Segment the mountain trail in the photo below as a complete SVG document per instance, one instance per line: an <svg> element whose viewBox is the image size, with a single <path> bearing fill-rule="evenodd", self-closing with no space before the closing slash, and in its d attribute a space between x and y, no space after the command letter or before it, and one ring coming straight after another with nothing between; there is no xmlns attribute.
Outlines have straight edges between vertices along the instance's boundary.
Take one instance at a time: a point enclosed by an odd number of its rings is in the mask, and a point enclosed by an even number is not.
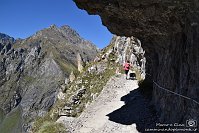
<svg viewBox="0 0 199 133"><path fill-rule="evenodd" d="M124 74L117 77L115 76L110 79L99 96L91 103L79 117L72 120L66 117L62 116L58 121L65 124L68 129L70 133L138 133L137 126L140 125L145 128L145 123L142 122L142 120L146 121L146 119L150 119L149 121L151 122L150 118L154 118L148 106L148 102L140 93L138 87L137 80L126 80ZM127 104L130 103L130 105Z"/></svg>

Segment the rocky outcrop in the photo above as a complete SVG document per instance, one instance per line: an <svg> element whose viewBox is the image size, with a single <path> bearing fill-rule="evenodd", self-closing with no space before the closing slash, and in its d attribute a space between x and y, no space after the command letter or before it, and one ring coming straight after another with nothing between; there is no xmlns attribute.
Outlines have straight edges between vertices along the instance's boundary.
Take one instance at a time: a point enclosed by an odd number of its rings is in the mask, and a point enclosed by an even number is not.
<svg viewBox="0 0 199 133"><path fill-rule="evenodd" d="M98 56L93 60L96 62L100 62L98 61L105 60L110 62L114 62L120 64L121 66L128 60L129 60L132 66L131 69L132 70L137 74L137 78L138 80L142 80L145 79L145 74L146 76L145 69L146 59L144 55L145 53L141 45L141 42L136 38L132 36L132 37L117 36L115 35L112 39L109 45L103 49L99 56ZM120 67L115 71L117 71L116 74L122 68ZM93 69L89 70L92 71L92 70Z"/></svg>
<svg viewBox="0 0 199 133"><path fill-rule="evenodd" d="M73 72L73 70L69 76L69 81L72 82L75 80L75 76Z"/></svg>
<svg viewBox="0 0 199 133"><path fill-rule="evenodd" d="M145 67L146 59L144 56L145 52L143 49L141 45L141 43L137 38L133 37L128 37L114 36L111 41L110 45L108 46L108 50L106 50L107 52L102 56L105 56L110 58L112 58L108 60L111 60L122 65L128 60L129 60L132 65L131 69L135 71L137 71L137 75L139 72L139 80L144 79L145 79Z"/></svg>
<svg viewBox="0 0 199 133"><path fill-rule="evenodd" d="M5 34L1 33L0 34L0 54L2 55L7 52L11 49L12 45L15 41L15 39Z"/></svg>
<svg viewBox="0 0 199 133"><path fill-rule="evenodd" d="M198 43L199 39L199 17L198 19L199 3L197 0L174 0L131 0L133 1L125 0L103 0L99 1L95 0L74 0L79 8L87 10L89 14L96 14L100 15L103 24L113 33L119 35L134 36L140 39L145 52L147 62L146 67L146 72L152 76L146 78L146 79L155 81L157 84L153 83L153 100L162 122L172 123L176 122L185 124L188 119L199 120L198 105L193 100L199 101L199 66L199 47ZM189 97L194 100L184 98L161 89L161 87L165 88L176 93Z"/></svg>
<svg viewBox="0 0 199 133"><path fill-rule="evenodd" d="M81 56L78 52L77 57L77 61L78 71L81 72L83 71L83 61Z"/></svg>
<svg viewBox="0 0 199 133"><path fill-rule="evenodd" d="M49 110L56 101L59 93L60 95L60 90L65 90L68 83L70 73L73 71L77 72L77 66L78 66L76 57L77 53L81 54L82 60L87 61L91 61L98 52L98 50L95 45L81 38L78 33L73 30L68 26L63 26L60 28L53 25L48 28L42 30L38 32L34 35L26 39L22 40L16 40L16 42L11 38L3 41L3 46L2 50L4 51L0 56L0 98L0 105L6 114L13 110L17 106L22 106L23 130L28 131L31 126L30 124L35 117L40 116L44 116ZM8 43L10 47L8 49Z"/></svg>

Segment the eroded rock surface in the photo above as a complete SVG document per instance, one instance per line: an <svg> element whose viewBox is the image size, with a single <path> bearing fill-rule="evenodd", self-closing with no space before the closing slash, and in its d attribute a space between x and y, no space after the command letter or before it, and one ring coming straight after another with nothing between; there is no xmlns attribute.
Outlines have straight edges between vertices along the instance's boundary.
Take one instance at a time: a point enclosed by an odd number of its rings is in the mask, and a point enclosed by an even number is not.
<svg viewBox="0 0 199 133"><path fill-rule="evenodd" d="M191 98L199 102L199 59L198 61L199 53L199 17L198 13L199 9L199 0L121 0L74 0L79 8L87 10L89 14L96 14L100 16L104 25L113 33L119 35L134 36L140 39L146 52L145 54L147 59L146 70L152 77L145 77L156 82L161 86L175 92ZM172 94L165 91L153 83L153 101L160 116L161 121L173 123L173 122L184 123L189 119L199 120L199 111L198 113L199 105L190 100Z"/></svg>
<svg viewBox="0 0 199 133"><path fill-rule="evenodd" d="M105 54L111 58L110 60L116 60L114 61L122 65L128 60L129 60L132 65L133 66L130 68L140 74L136 77L140 79L138 80L145 79L145 65L146 63L145 52L142 47L141 44L141 43L138 39L134 37L114 36L111 41L110 45L107 47L109 48ZM141 77L138 77L139 76Z"/></svg>

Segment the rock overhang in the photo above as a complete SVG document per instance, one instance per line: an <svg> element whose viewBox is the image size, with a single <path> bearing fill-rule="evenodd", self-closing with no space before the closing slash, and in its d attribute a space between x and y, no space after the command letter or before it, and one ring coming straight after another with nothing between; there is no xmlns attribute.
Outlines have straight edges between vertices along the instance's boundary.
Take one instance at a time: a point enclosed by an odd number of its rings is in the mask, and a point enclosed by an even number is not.
<svg viewBox="0 0 199 133"><path fill-rule="evenodd" d="M94 14L100 16L104 25L109 29L109 31L117 35L124 36L134 36L141 40L143 48L146 52L145 55L147 60L146 67L146 72L152 76L147 79L157 82L162 87L167 88L171 91L191 97L198 101L199 67L199 44L198 46L199 38L199 0L74 0L79 8L86 10L90 14ZM156 109L160 115L160 120L163 122L182 122L186 123L186 119L192 119L199 120L199 116L198 109L194 107L192 102L183 98L166 92L159 87L153 84L153 82L149 82L153 87L153 102L156 107Z"/></svg>
<svg viewBox="0 0 199 133"><path fill-rule="evenodd" d="M73 0L79 8L86 10L90 14L94 15L98 15L101 17L103 25L105 25L109 30L111 32L117 35L124 36L133 36L137 37L141 39L146 38L153 36L167 36L171 33L174 34L180 32L182 32L183 28L187 22L187 18L189 18L190 24L194 22L195 18L190 18L191 14L197 14L199 9L199 1L197 0L152 0L103 0Z"/></svg>

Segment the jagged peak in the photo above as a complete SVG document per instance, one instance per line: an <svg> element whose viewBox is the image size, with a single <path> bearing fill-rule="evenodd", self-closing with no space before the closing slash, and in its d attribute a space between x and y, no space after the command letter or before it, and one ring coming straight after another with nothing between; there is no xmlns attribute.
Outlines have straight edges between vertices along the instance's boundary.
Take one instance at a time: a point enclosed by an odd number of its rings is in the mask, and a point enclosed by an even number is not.
<svg viewBox="0 0 199 133"><path fill-rule="evenodd" d="M4 33L1 33L0 31L0 39L5 38L10 38L14 39L14 38Z"/></svg>
<svg viewBox="0 0 199 133"><path fill-rule="evenodd" d="M70 34L77 37L82 39L80 35L73 29L69 26L68 25L64 25L59 28L62 33L65 33Z"/></svg>
<svg viewBox="0 0 199 133"><path fill-rule="evenodd" d="M51 29L58 28L55 24L52 24L52 26L51 24L49 28Z"/></svg>
<svg viewBox="0 0 199 133"><path fill-rule="evenodd" d="M0 44L2 42L3 43L7 42L14 43L15 41L16 40L12 37L6 34L2 33L0 33Z"/></svg>
<svg viewBox="0 0 199 133"><path fill-rule="evenodd" d="M60 27L56 26L58 25L53 24L51 25L47 28L45 28L37 32L36 32L35 36L47 36L45 37L49 36L53 36L55 32L57 34L62 34L64 38L65 37L69 37L74 36L82 39L78 33L73 29L69 26L68 25L64 25ZM52 35L50 34L51 32L52 34Z"/></svg>
<svg viewBox="0 0 199 133"><path fill-rule="evenodd" d="M68 25L64 25L60 27L60 29L64 28L65 29L73 29Z"/></svg>
<svg viewBox="0 0 199 133"><path fill-rule="evenodd" d="M83 38L73 29L69 26L68 25L64 25L59 27L57 25L53 24L46 28L45 28L37 32L32 36L26 39L33 40L31 39L38 40L48 40L53 41L54 44L57 43L72 45L77 45L80 47L78 48L84 49L88 48L93 49L91 48L97 49L97 46L92 43L93 42L88 41Z"/></svg>

